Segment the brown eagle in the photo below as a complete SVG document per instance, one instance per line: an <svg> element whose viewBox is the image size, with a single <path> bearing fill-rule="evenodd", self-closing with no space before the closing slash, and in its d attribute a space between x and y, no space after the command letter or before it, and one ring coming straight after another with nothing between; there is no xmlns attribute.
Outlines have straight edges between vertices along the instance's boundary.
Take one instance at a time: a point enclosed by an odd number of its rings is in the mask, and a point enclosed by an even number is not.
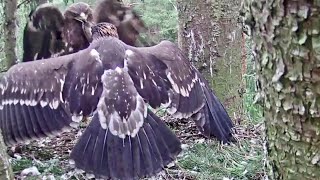
<svg viewBox="0 0 320 180"><path fill-rule="evenodd" d="M70 157L75 166L98 178L113 179L135 179L155 175L165 166L175 159L181 150L181 145L179 140L173 132L149 109L148 105L155 109L165 107L168 113L177 118L188 118L194 120L201 133L208 137L214 137L223 142L229 142L232 138L232 122L223 106L209 87L208 83L195 67L191 65L180 49L175 44L168 41L164 41L152 47L134 47L126 44L118 39L116 27L108 23L100 23L92 28L93 42L84 50L68 55L35 61L26 62L14 65L0 78L0 126L6 144L13 144L56 134L76 126L84 117L93 116L92 120L72 150Z"/></svg>
<svg viewBox="0 0 320 180"><path fill-rule="evenodd" d="M62 15L61 11L58 8L49 3L38 6L36 9L29 14L29 18L24 30L23 41L23 47L24 51L22 60L23 62L46 58L74 53L88 47L92 40L91 33L91 29L92 25L102 22L108 22L114 24L117 28L119 36L119 39L126 43L126 44L134 46L138 37L139 33L145 30L144 24L136 12L130 7L126 6L118 0L101 0L97 2L97 4L93 11L88 4L81 2L70 5Z"/></svg>

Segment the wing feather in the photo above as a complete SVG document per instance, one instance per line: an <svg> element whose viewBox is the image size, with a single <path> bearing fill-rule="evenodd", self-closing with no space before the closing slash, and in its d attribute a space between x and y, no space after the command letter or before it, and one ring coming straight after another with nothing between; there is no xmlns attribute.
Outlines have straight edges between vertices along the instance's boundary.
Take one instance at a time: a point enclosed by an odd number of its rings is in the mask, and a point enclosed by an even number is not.
<svg viewBox="0 0 320 180"><path fill-rule="evenodd" d="M93 114L93 119L71 153L71 157L75 162L76 167L83 169L99 178L112 178L129 179L153 175L158 172L174 158L181 150L179 140L158 117L148 110L147 103L154 108L166 104L170 112L177 117L182 118L190 117L195 120L201 132L208 136L212 135L223 141L228 141L231 125L229 117L221 104L211 91L201 75L187 60L179 49L173 43L163 42L156 46L148 48L137 48L127 45L118 39L111 37L106 38L100 38L92 43L88 48L73 54L49 59L18 64L14 66L0 78L0 125L2 129L5 142L9 144L19 140L20 134L23 141L41 137L61 131L79 122L81 118ZM13 121L13 117L17 117L17 122ZM21 133L15 132L17 128Z"/></svg>
<svg viewBox="0 0 320 180"><path fill-rule="evenodd" d="M12 106L10 108L10 118L12 122L12 124L11 122L12 127L19 127L18 123L20 123L17 120L15 112L15 108L16 107ZM13 128L12 129L14 136L14 138L16 142L20 141L24 138L21 137L23 137L20 132L20 131Z"/></svg>
<svg viewBox="0 0 320 180"><path fill-rule="evenodd" d="M232 139L232 133L231 129L233 126L232 122L226 111L221 103L211 90L208 83L200 73L189 61L184 54L175 44L168 41L163 41L157 45L149 47L143 47L135 48L127 45L125 64L127 64L129 71L137 89L142 96L153 108L157 108L161 104L165 104L168 113L177 118L190 118L194 120L198 128L205 136L209 137L213 136L226 143ZM158 94L162 94L159 99Z"/></svg>
<svg viewBox="0 0 320 180"><path fill-rule="evenodd" d="M24 138L31 139L31 137L28 133L27 126L25 121L23 117L21 111L22 113L21 106L14 106L14 112L16 116L17 126L16 125L16 130L20 133L21 137L21 142ZM5 119L4 113L3 112L1 117L2 123L5 123L6 122ZM3 129L2 127L1 129ZM5 134L4 132L3 134ZM5 139L7 139L6 137Z"/></svg>
<svg viewBox="0 0 320 180"><path fill-rule="evenodd" d="M99 73L102 66L100 62L96 60L96 57L91 55L89 49L75 54L48 59L17 64L8 70L0 80L0 101L1 127L7 144L54 135L58 132L66 130L72 125L79 123L81 117L90 115L95 109L101 92L99 89L101 82Z"/></svg>
<svg viewBox="0 0 320 180"><path fill-rule="evenodd" d="M194 67L190 65L190 64L180 52L173 43L165 41L153 47L135 48L130 47L126 52L126 61L129 71L130 76L134 81L136 88L142 96L153 108L157 108L164 104L168 106L168 112L178 118L187 118L191 116L204 106L204 93L197 93L202 91L197 72Z"/></svg>

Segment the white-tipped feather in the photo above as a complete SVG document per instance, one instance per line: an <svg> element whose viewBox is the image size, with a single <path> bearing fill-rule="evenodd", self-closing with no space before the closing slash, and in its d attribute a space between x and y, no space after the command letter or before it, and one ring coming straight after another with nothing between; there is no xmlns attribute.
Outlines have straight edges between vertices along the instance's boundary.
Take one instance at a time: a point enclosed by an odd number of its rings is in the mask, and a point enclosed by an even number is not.
<svg viewBox="0 0 320 180"><path fill-rule="evenodd" d="M129 117L120 117L120 112L116 111L115 109L110 109L110 104L106 104L105 98L109 96L110 90L106 84L104 84L104 88L100 99L98 103L97 110L101 126L105 129L109 128L107 129L114 135L124 139L127 135L131 137L135 137L141 127L143 126L144 120L147 116L147 106L144 101L142 97L140 96L136 90L134 90L135 97L129 97L131 98L135 98L136 102L135 109L130 112L127 111L126 113ZM112 70L106 70L102 76L102 81L105 82L109 78L115 78L109 76L112 74L108 73ZM127 70L120 69L118 66L114 71L120 74L124 73ZM126 83L128 87L134 87L132 80ZM121 101L121 98L118 97L118 100ZM126 76L126 73L123 75ZM110 114L110 110L112 111Z"/></svg>
<svg viewBox="0 0 320 180"><path fill-rule="evenodd" d="M131 50L126 50L125 53L125 55L129 57L133 55L135 53Z"/></svg>
<svg viewBox="0 0 320 180"><path fill-rule="evenodd" d="M140 80L140 88L143 89L144 87L143 83L143 79L141 77Z"/></svg>
<svg viewBox="0 0 320 180"><path fill-rule="evenodd" d="M101 98L98 104L98 108L97 112L99 117L100 124L103 129L107 129L108 125L107 127L107 120L103 111L103 107L102 109L101 106L105 105L100 102L101 100Z"/></svg>
<svg viewBox="0 0 320 180"><path fill-rule="evenodd" d="M100 58L100 54L94 49L93 48L90 52L90 55L94 57L99 63L103 63L102 62Z"/></svg>
<svg viewBox="0 0 320 180"><path fill-rule="evenodd" d="M180 90L178 86L174 81L171 76L171 72L168 72L167 75L167 77L170 82L172 86L176 93L177 92L179 94L180 94Z"/></svg>
<svg viewBox="0 0 320 180"><path fill-rule="evenodd" d="M121 68L120 67L116 67L115 70L117 73L121 74L123 72Z"/></svg>
<svg viewBox="0 0 320 180"><path fill-rule="evenodd" d="M79 127L79 123L73 122L72 123L71 121L70 126L74 128L78 128Z"/></svg>
<svg viewBox="0 0 320 180"><path fill-rule="evenodd" d="M55 99L53 99L52 104L53 109L57 109L59 105L59 101Z"/></svg>
<svg viewBox="0 0 320 180"><path fill-rule="evenodd" d="M21 99L20 100L20 105L24 105L25 104L25 100Z"/></svg>
<svg viewBox="0 0 320 180"><path fill-rule="evenodd" d="M83 119L83 116L81 115L73 115L72 117L72 121L78 123Z"/></svg>
<svg viewBox="0 0 320 180"><path fill-rule="evenodd" d="M44 107L48 105L48 102L46 101L41 100L40 103L41 107ZM20 103L21 105L21 101L20 99Z"/></svg>

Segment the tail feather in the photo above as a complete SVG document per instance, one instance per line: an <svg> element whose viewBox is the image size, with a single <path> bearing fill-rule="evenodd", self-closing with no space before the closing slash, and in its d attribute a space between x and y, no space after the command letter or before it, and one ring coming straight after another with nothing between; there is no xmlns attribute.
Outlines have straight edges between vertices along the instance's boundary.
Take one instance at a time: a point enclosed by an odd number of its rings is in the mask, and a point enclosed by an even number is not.
<svg viewBox="0 0 320 180"><path fill-rule="evenodd" d="M181 145L178 139L168 127L155 115L150 110L143 126L135 137L131 137L127 136L123 139L113 135L108 130L102 129L97 115L94 116L90 124L82 135L69 157L75 162L75 166L89 173L94 174L96 178L129 179L134 179L151 176L159 172L165 166L175 159L175 158L181 150Z"/></svg>
<svg viewBox="0 0 320 180"><path fill-rule="evenodd" d="M203 108L197 113L192 116L192 117L195 121L197 126L201 132L203 134L207 137L215 137L220 141L224 142L225 143L233 140L232 131L233 124L232 121L227 113L227 112L221 103L211 90L206 86L203 86L203 90L205 97L205 104Z"/></svg>
<svg viewBox="0 0 320 180"><path fill-rule="evenodd" d="M218 117L222 119L227 119L224 121L221 122L230 128L234 127L233 126L233 124L228 114L227 113L226 109L224 107L218 99L213 93L211 90L208 90L208 96L210 93L211 97L212 103L211 102L212 106L210 109L211 113L214 109L215 110Z"/></svg>

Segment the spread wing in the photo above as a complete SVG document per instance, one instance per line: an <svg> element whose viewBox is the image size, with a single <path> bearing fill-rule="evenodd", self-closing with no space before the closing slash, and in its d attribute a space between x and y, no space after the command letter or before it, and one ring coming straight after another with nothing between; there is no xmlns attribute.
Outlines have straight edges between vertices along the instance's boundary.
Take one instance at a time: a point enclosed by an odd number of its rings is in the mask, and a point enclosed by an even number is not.
<svg viewBox="0 0 320 180"><path fill-rule="evenodd" d="M231 130L232 124L230 119L220 102L209 89L203 78L198 72L187 60L177 46L169 42L163 42L156 46L147 48L136 48L125 44L115 37L98 38L86 49L73 54L56 58L18 64L12 67L0 80L0 126L6 143L13 143L48 135L79 122L83 116L93 115L93 119L73 149L71 155L76 167L93 174L98 178L105 178L130 179L153 175L158 172L166 165L172 161L181 150L180 143L177 138L160 119L147 108L148 103L154 108L164 105L170 113L179 118L186 118L190 117L195 120L200 130L204 135L213 136L224 142L231 140Z"/></svg>
<svg viewBox="0 0 320 180"><path fill-rule="evenodd" d="M131 76L139 93L146 99L153 108L157 108L160 104L164 104L168 113L177 118L192 118L201 132L208 137L215 137L220 140L226 142L232 139L231 128L233 127L232 122L226 111L221 103L210 88L208 83L195 67L191 65L187 58L183 54L183 53L175 44L168 41L163 41L159 44L151 47L131 48L132 52L128 53L128 61L129 73ZM139 54L144 54L143 56Z"/></svg>
<svg viewBox="0 0 320 180"><path fill-rule="evenodd" d="M95 23L106 22L113 24L117 27L120 41L121 40L127 44L133 46L135 45L140 33L145 31L146 29L144 23L138 14L130 7L124 5L121 1L115 0L101 0L99 1L98 1L96 6L94 10L94 19Z"/></svg>
<svg viewBox="0 0 320 180"><path fill-rule="evenodd" d="M10 144L51 135L75 125L85 116L93 114L93 119L75 146L70 156L74 160L75 166L95 175L99 178L135 179L139 177L148 177L158 172L173 160L181 150L180 143L176 136L170 130L157 116L147 109L146 102L137 89L124 63L126 46L123 42L113 38L95 40L87 49L73 54L54 58L18 64L14 66L0 78L0 125L5 142Z"/></svg>
<svg viewBox="0 0 320 180"><path fill-rule="evenodd" d="M9 69L0 80L0 113L1 121L0 125L6 143L14 143L36 138L53 135L58 132L70 127L82 120L81 116L86 116L93 112L97 103L101 87L100 75L101 71L101 65L85 50L74 55L62 56L61 57L23 63L18 64Z"/></svg>
<svg viewBox="0 0 320 180"><path fill-rule="evenodd" d="M62 29L64 25L64 18L62 14L58 8L53 6L50 4L44 4L39 6L33 11L29 15L27 23L24 29L23 42L23 48L24 52L22 61L24 62L47 58L51 57L51 56L60 52L64 49L64 43L62 37Z"/></svg>

